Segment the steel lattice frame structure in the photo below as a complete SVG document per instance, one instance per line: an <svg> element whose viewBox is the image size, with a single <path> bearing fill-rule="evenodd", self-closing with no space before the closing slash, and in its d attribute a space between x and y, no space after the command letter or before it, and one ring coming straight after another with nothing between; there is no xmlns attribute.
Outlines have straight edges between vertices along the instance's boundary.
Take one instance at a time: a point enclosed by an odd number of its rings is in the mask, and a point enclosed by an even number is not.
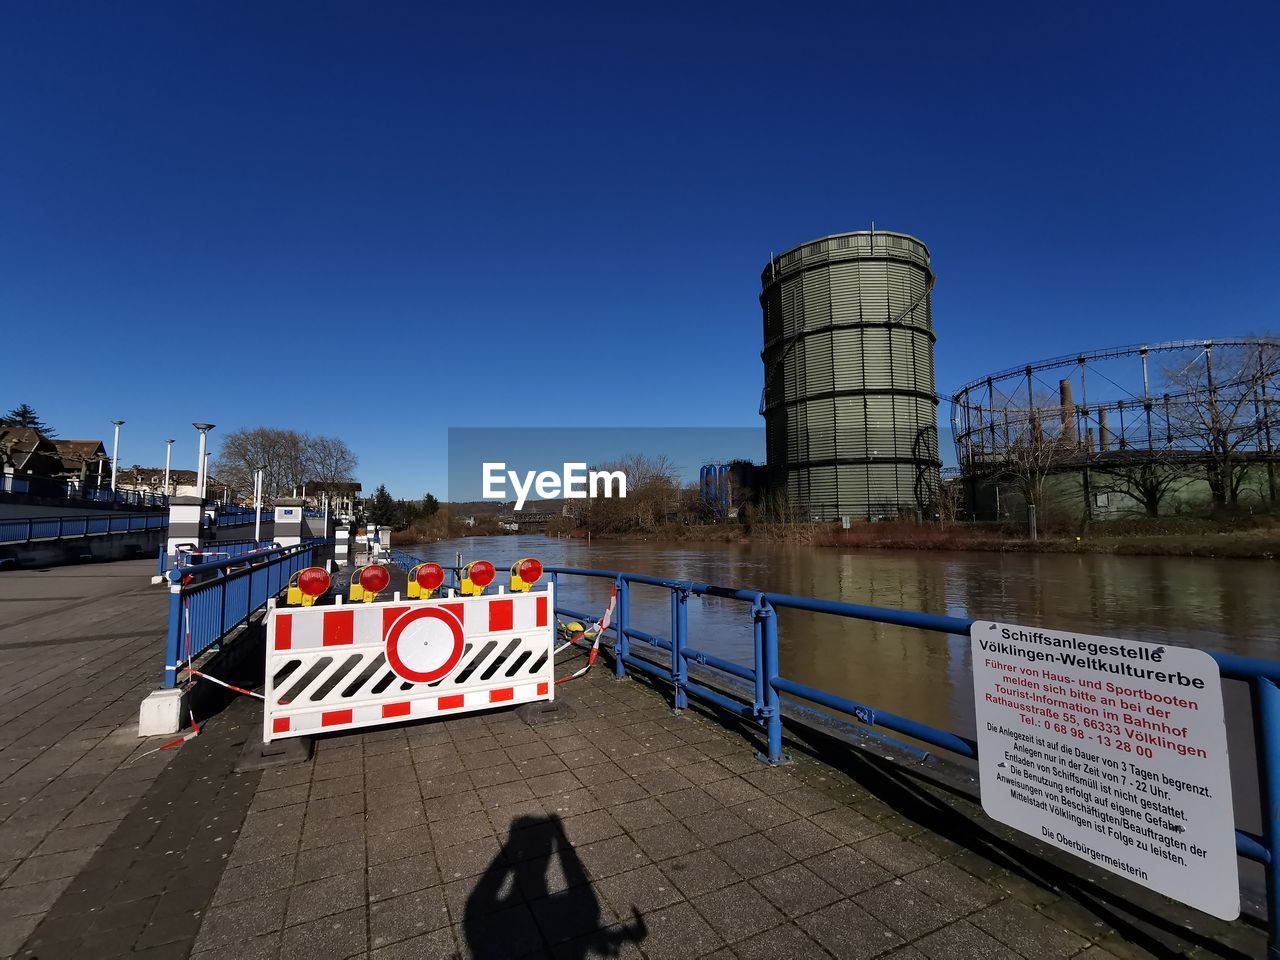
<svg viewBox="0 0 1280 960"><path fill-rule="evenodd" d="M1213 434L1230 434L1231 456L1238 462L1275 462L1280 431L1280 338L1245 337L1208 340L1185 340L1117 347L1057 357L1003 370L968 382L953 394L951 421L960 469L967 474L998 474L1017 446L1032 436L1058 444L1055 468L1204 462L1215 457L1213 445L1224 441ZM1102 362L1131 360L1141 368L1141 392L1131 391L1103 373L1102 378L1128 396L1089 402L1089 373ZM1154 391L1147 360L1153 355L1180 353L1191 356L1182 373L1193 373L1169 391ZM1232 359L1215 380L1213 362L1229 350ZM1039 375L1064 370L1056 387ZM1230 424L1221 409L1232 403ZM1036 385L1049 389L1049 396L1037 395Z"/></svg>

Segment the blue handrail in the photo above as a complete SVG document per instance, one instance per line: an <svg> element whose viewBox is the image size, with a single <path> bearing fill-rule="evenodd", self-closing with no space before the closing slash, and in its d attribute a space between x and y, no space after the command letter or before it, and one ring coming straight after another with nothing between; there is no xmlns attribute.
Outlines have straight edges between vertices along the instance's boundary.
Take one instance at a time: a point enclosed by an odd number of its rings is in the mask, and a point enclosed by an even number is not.
<svg viewBox="0 0 1280 960"><path fill-rule="evenodd" d="M0 543L20 543L34 541L63 539L133 532L141 530L162 529L168 527L168 515L160 513L104 513L96 514L15 519L0 521Z"/></svg>
<svg viewBox="0 0 1280 960"><path fill-rule="evenodd" d="M109 486L92 485L97 478L90 478L83 484L72 478L53 478L33 475L27 476L0 476L0 492L63 499L125 504L135 506L167 506L169 499L165 494L119 489L112 491Z"/></svg>
<svg viewBox="0 0 1280 960"><path fill-rule="evenodd" d="M232 559L254 551L267 548L273 545L271 540L246 540L218 541L204 544L196 551L185 550L181 544L176 555L170 555L166 543L159 546L157 574L164 575L171 567L171 562L173 567L191 566L193 558L199 558L196 562L208 562L209 560Z"/></svg>
<svg viewBox="0 0 1280 960"><path fill-rule="evenodd" d="M170 689L176 685L178 670L224 638L285 588L292 574L312 564L318 548L331 541L318 538L293 546L252 550L235 557L218 559L174 568L166 573L171 585L163 686Z"/></svg>

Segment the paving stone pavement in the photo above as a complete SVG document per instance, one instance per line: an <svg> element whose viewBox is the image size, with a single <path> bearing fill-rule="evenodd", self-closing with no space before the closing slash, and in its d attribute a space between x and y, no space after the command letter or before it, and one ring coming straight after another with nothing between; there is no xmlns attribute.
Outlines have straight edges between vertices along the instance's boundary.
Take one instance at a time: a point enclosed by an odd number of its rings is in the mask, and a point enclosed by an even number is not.
<svg viewBox="0 0 1280 960"><path fill-rule="evenodd" d="M319 739L313 761L264 773L210 910L204 917L192 957L474 958L711 957L721 960L781 957L894 958L1126 958L1215 951L1166 931L1148 936L1149 953L1092 910L919 826L845 776L810 758L774 770L759 763L741 737L696 711L674 716L662 694L639 682L616 682L599 667L585 679L559 687L574 717L530 726L509 710ZM1260 941L1257 930L1244 930L1244 947L1224 942L1219 955L1244 958Z"/></svg>
<svg viewBox="0 0 1280 960"><path fill-rule="evenodd" d="M1081 958L1260 955L1262 936L1256 927L1195 922L1189 931L1150 907L1134 906L1018 852L969 801L941 791L927 793L890 765L860 761L836 770L795 745L797 762L774 770L758 763L743 735L694 710L675 716L663 694L638 681L615 682L604 666L559 689L574 716L529 726L513 709L319 738L311 761L252 774L232 774L234 755L260 714L249 700L238 701L178 751L137 758L155 742L132 739L138 701L158 677L164 592L137 590L97 626L72 608L15 626L0 626L3 685L17 692L0 702L0 808L8 871L0 892L0 956L260 958L687 958ZM120 630L144 620L153 632L143 641ZM106 564L100 570L124 583L137 573ZM70 650L72 669L48 661Z"/></svg>
<svg viewBox="0 0 1280 960"><path fill-rule="evenodd" d="M167 614L165 594L148 584L155 560L0 572L0 881L0 958L13 955L117 828L171 758L170 753L141 756L155 745L136 738L138 703L157 682L157 637L162 635Z"/></svg>

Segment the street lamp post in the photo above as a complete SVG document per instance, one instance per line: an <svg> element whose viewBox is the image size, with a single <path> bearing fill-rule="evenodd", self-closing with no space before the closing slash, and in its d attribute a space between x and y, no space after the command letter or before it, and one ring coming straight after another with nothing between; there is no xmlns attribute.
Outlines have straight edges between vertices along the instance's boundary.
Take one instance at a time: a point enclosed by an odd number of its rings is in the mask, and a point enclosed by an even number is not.
<svg viewBox="0 0 1280 960"><path fill-rule="evenodd" d="M203 498L205 493L206 469L207 457L206 449L207 445L207 432L214 428L215 424L196 422L192 425L200 432L196 486L197 490L197 495Z"/></svg>
<svg viewBox="0 0 1280 960"><path fill-rule="evenodd" d="M166 454L164 484L164 494L167 498L170 494L170 474L172 447L175 441L174 439L166 439Z"/></svg>
<svg viewBox="0 0 1280 960"><path fill-rule="evenodd" d="M125 421L117 419L111 421L114 425L114 433L111 476L111 489L114 497L117 484L118 458L118 451L120 431L120 427Z"/></svg>
<svg viewBox="0 0 1280 960"><path fill-rule="evenodd" d="M254 474L255 530L254 538L255 544L261 541L262 486L263 486L263 469L257 469Z"/></svg>

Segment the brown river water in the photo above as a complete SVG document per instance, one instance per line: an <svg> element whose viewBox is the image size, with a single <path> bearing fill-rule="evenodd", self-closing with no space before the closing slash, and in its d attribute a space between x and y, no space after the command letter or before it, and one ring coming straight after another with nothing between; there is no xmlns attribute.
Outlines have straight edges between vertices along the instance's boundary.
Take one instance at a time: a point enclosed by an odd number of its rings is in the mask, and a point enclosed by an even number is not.
<svg viewBox="0 0 1280 960"><path fill-rule="evenodd" d="M464 538L405 550L440 563L488 559L502 570L520 557L535 556L546 565L621 571L886 607L1181 645L1265 658L1280 658L1280 566L1272 561L978 552L847 550L775 544L671 544L557 539L539 536ZM975 734L969 639L836 617L783 610L779 620L781 674L786 678L970 737ZM695 596L688 603L689 645L746 665L753 663L750 604ZM1255 818L1256 781L1247 759L1253 751L1248 699L1242 683L1224 682L1237 810L1245 822ZM632 585L630 625L667 639L671 632L669 592L664 589ZM598 617L608 600L609 582L562 576L557 603ZM662 659L665 651L635 643L636 651Z"/></svg>

